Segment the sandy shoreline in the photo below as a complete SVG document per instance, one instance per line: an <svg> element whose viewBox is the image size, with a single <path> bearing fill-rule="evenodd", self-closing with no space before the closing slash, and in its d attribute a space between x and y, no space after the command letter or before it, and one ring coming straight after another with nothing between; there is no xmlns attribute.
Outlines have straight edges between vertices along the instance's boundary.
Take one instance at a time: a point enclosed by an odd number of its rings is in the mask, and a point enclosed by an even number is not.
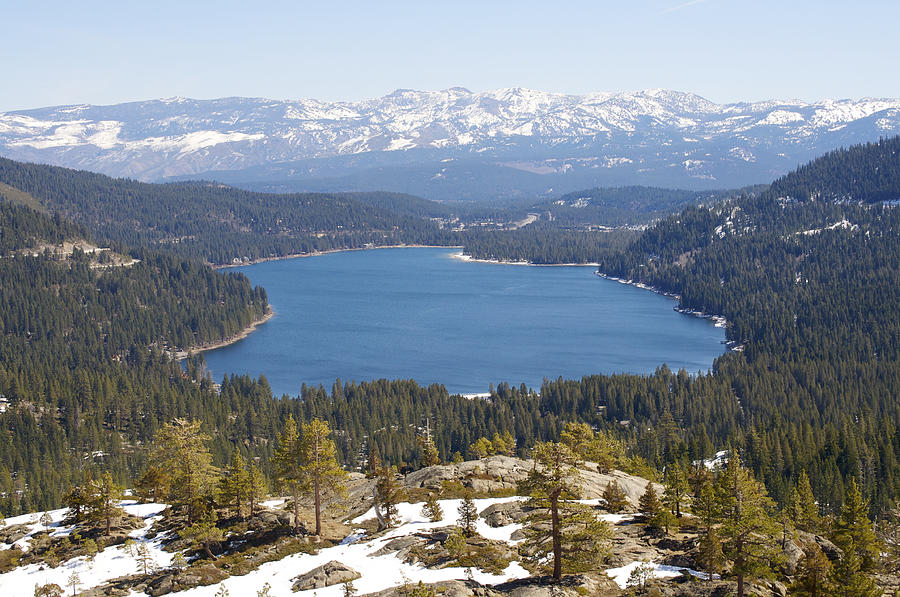
<svg viewBox="0 0 900 597"><path fill-rule="evenodd" d="M235 343L247 337L259 326L270 320L276 314L270 305L266 312L263 317L253 322L236 334L226 339L219 342L209 343L205 343L197 347L191 348L185 351L178 351L174 353L175 360L182 360L188 357L199 353L224 347Z"/></svg>
<svg viewBox="0 0 900 597"><path fill-rule="evenodd" d="M385 245L381 246L335 249L310 253L300 253L281 256L261 258L237 264L225 264L219 265L209 264L212 269L225 269L253 265L266 262L293 259L314 257L337 253L359 251L363 251L383 249L420 248L462 249L464 247L457 245L433 245L411 244L402 244L398 245Z"/></svg>

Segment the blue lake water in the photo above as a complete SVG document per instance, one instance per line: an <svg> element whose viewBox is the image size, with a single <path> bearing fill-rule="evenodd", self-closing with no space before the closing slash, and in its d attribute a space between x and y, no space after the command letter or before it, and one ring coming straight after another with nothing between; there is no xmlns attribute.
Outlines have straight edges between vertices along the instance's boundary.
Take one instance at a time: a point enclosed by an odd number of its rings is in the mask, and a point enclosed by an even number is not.
<svg viewBox="0 0 900 597"><path fill-rule="evenodd" d="M460 249L406 248L334 253L316 257L267 262L239 268L256 285L264 286L276 315L244 340L204 354L215 380L227 373L265 375L276 394L298 395L302 383L330 388L335 380L414 379L421 384L442 383L452 392L479 393L502 381L539 389L543 379L572 378L598 373L651 373L664 362L673 370L706 371L724 350L724 331L706 320L674 312L675 300L595 276L593 267L533 267L467 262L452 257Z"/></svg>

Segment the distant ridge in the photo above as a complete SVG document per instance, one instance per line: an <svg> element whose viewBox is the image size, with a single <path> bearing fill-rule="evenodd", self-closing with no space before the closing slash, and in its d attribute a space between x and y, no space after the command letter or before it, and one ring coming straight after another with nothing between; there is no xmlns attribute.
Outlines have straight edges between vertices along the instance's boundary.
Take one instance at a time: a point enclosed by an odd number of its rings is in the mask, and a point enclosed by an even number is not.
<svg viewBox="0 0 900 597"><path fill-rule="evenodd" d="M699 189L732 187L767 181L828 150L900 133L900 99L825 100L813 103L773 100L750 103L717 104L690 93L658 89L634 92L567 95L511 87L477 94L458 87L437 91L397 90L383 97L353 102L327 102L309 99L286 101L255 98L192 99L173 98L104 106L78 105L0 113L0 156L53 164L148 180L201 176L236 183L273 185L280 190L385 190L413 193L435 199L482 199L495 196L552 195L593 186L636 184Z"/></svg>

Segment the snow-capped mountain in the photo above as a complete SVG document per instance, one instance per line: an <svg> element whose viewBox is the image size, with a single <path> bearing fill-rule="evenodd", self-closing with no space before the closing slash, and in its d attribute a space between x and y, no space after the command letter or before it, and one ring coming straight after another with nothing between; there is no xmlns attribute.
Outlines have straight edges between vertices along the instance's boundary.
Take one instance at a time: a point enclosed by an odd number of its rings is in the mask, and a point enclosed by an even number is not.
<svg viewBox="0 0 900 597"><path fill-rule="evenodd" d="M150 180L198 175L234 182L255 182L319 189L387 188L393 184L431 196L454 189L464 197L466 185L518 189L522 193L559 192L596 184L653 184L677 187L709 188L766 182L814 156L840 146L900 133L900 99L826 100L814 103L789 100L719 105L692 94L665 90L567 95L516 88L474 93L458 87L440 91L399 90L380 98L355 102L289 101L243 98L200 100L177 98L104 106L79 105L0 113L0 154L15 159L43 162Z"/></svg>

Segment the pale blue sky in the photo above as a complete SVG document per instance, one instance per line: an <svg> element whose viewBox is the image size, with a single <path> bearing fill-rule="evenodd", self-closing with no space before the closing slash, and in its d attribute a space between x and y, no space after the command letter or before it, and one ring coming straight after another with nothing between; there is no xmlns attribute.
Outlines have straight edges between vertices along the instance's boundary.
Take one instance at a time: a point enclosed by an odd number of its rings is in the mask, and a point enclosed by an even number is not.
<svg viewBox="0 0 900 597"><path fill-rule="evenodd" d="M559 92L624 91L658 87L694 92L714 101L880 97L900 97L900 43L897 39L900 10L899 0L663 0L503 2L458 0L289 2L178 1L128 2L0 0L3 27L0 36L0 111L73 103L106 104L179 95L197 98L246 96L293 99L355 100L383 95L397 88L438 89L461 85L475 91L516 86Z"/></svg>

